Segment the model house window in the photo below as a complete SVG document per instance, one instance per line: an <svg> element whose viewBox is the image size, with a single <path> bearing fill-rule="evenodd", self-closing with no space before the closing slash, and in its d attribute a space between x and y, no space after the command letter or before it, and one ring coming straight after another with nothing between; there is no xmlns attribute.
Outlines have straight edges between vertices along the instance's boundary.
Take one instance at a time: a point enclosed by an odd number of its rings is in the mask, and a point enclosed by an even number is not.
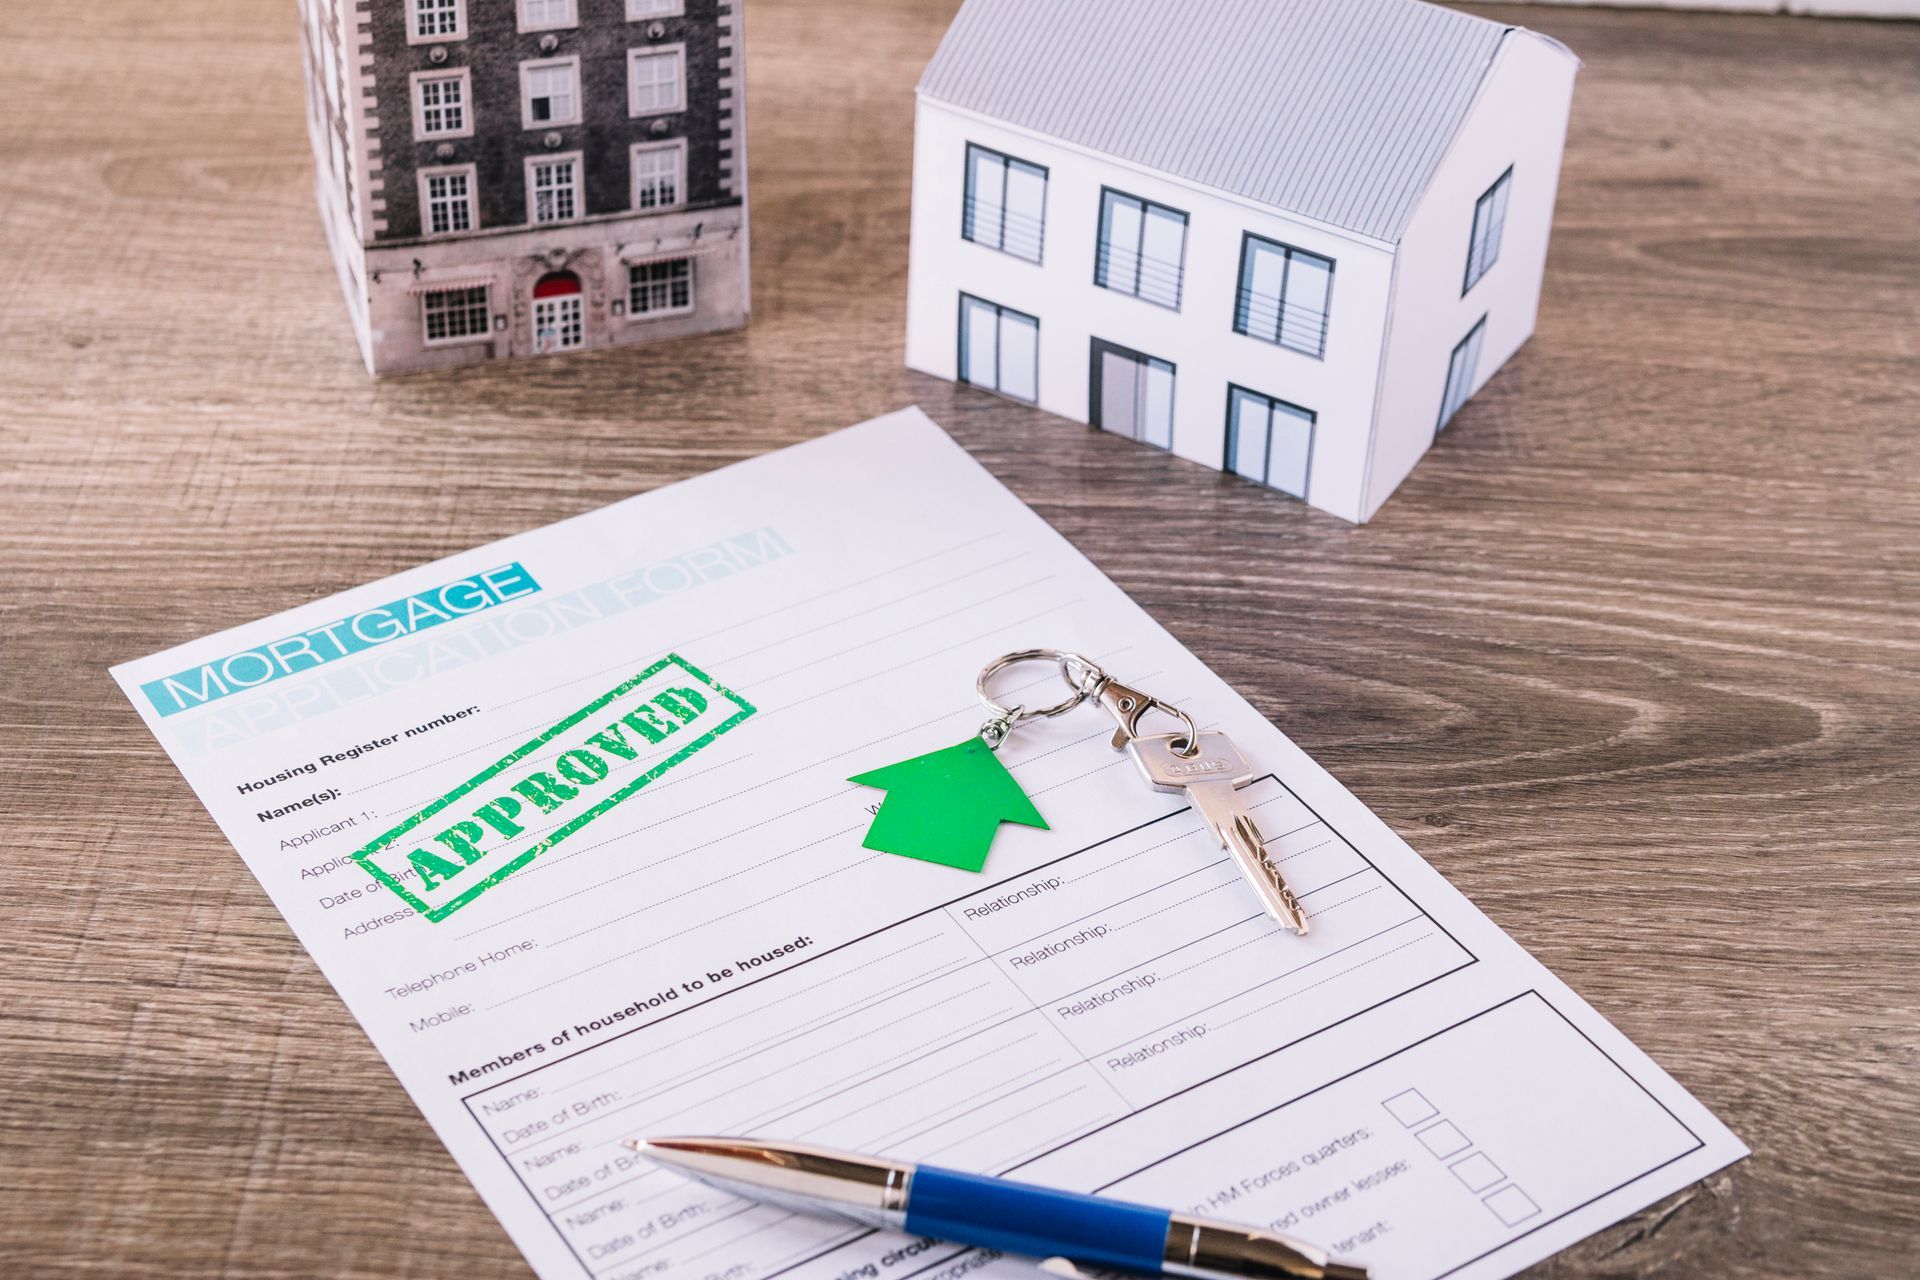
<svg viewBox="0 0 1920 1280"><path fill-rule="evenodd" d="M1096 282L1099 286L1136 296L1177 310L1180 304L1185 236L1188 218L1186 213L1112 190L1103 190L1096 264Z"/></svg>
<svg viewBox="0 0 1920 1280"><path fill-rule="evenodd" d="M683 48L677 47L654 49L634 49L629 51L629 113L634 117L678 111L684 108Z"/></svg>
<svg viewBox="0 0 1920 1280"><path fill-rule="evenodd" d="M629 269L629 313L632 318L655 318L691 312L693 308L693 263L691 258L677 258L631 265Z"/></svg>
<svg viewBox="0 0 1920 1280"><path fill-rule="evenodd" d="M410 0L409 42L413 43L464 38L466 34L465 0Z"/></svg>
<svg viewBox="0 0 1920 1280"><path fill-rule="evenodd" d="M1172 363L1095 338L1092 342L1091 402L1094 426L1164 449L1172 448L1173 412L1176 367Z"/></svg>
<svg viewBox="0 0 1920 1280"><path fill-rule="evenodd" d="M519 0L519 30L525 32L578 26L575 0Z"/></svg>
<svg viewBox="0 0 1920 1280"><path fill-rule="evenodd" d="M685 142L680 141L664 144L635 146L632 151L633 190L632 207L638 210L671 208L683 203L684 197Z"/></svg>
<svg viewBox="0 0 1920 1280"><path fill-rule="evenodd" d="M425 233L436 235L471 231L477 224L474 201L474 170L471 165L452 169L422 170L420 174Z"/></svg>
<svg viewBox="0 0 1920 1280"><path fill-rule="evenodd" d="M1225 468L1234 473L1299 498L1305 498L1316 415L1310 410L1231 384L1228 393L1228 415Z"/></svg>
<svg viewBox="0 0 1920 1280"><path fill-rule="evenodd" d="M1476 202L1463 288L1463 294L1477 282L1498 259L1512 170L1510 166Z"/></svg>
<svg viewBox="0 0 1920 1280"><path fill-rule="evenodd" d="M469 109L470 92L469 73L464 69L450 74L415 74L414 81L415 137L420 139L472 135L472 121Z"/></svg>
<svg viewBox="0 0 1920 1280"><path fill-rule="evenodd" d="M1479 361L1479 357L1487 317L1483 315L1456 346L1451 355L1442 403L1436 427L1436 434L1446 427L1451 418L1470 396Z"/></svg>
<svg viewBox="0 0 1920 1280"><path fill-rule="evenodd" d="M960 297L959 378L963 382L993 390L1013 398L1032 403L1037 401L1037 360L1038 320L1034 317L963 293Z"/></svg>
<svg viewBox="0 0 1920 1280"><path fill-rule="evenodd" d="M421 297L425 341L429 344L467 340L486 336L488 332L488 291L485 285L427 292Z"/></svg>
<svg viewBox="0 0 1920 1280"><path fill-rule="evenodd" d="M1331 259L1247 233L1243 242L1241 274L1234 330L1317 358L1324 353L1330 284L1334 263Z"/></svg>
<svg viewBox="0 0 1920 1280"><path fill-rule="evenodd" d="M530 221L536 225L570 221L580 216L582 210L581 191L581 157L579 153L569 155L531 158L527 161Z"/></svg>
<svg viewBox="0 0 1920 1280"><path fill-rule="evenodd" d="M523 123L526 128L541 128L578 122L580 118L579 67L577 57L551 61L521 63L523 97Z"/></svg>
<svg viewBox="0 0 1920 1280"><path fill-rule="evenodd" d="M966 176L963 238L1036 263L1042 261L1045 201L1048 172L1046 168L969 143L966 154Z"/></svg>
<svg viewBox="0 0 1920 1280"><path fill-rule="evenodd" d="M630 21L678 16L684 12L684 0L626 0L626 17Z"/></svg>

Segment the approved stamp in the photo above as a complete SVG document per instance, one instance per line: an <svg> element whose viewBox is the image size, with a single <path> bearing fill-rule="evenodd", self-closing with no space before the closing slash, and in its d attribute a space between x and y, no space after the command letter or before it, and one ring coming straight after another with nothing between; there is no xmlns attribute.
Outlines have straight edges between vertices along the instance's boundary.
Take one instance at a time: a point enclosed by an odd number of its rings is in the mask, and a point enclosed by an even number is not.
<svg viewBox="0 0 1920 1280"><path fill-rule="evenodd" d="M440 921L556 846L754 714L755 708L676 654L670 654L552 726L353 854L358 866L431 921Z"/></svg>

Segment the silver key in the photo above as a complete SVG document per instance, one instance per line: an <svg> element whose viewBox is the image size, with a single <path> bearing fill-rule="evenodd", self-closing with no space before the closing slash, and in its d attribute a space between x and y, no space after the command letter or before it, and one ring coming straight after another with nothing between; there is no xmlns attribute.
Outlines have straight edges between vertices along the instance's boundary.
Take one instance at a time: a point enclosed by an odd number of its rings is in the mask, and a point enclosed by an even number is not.
<svg viewBox="0 0 1920 1280"><path fill-rule="evenodd" d="M1308 932L1307 914L1267 855L1265 843L1253 819L1238 798L1238 790L1256 775L1227 735L1215 732L1199 733L1199 751L1184 758L1173 747L1186 742L1185 735L1161 735L1130 738L1125 746L1149 783L1162 792L1186 793L1217 841L1232 856L1267 911L1277 921L1302 936Z"/></svg>

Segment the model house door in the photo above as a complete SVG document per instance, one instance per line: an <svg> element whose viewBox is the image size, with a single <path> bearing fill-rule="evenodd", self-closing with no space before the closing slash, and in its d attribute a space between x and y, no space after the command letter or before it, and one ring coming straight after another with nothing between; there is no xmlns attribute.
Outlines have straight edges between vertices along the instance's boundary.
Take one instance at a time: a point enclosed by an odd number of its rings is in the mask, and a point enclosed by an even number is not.
<svg viewBox="0 0 1920 1280"><path fill-rule="evenodd" d="M959 348L959 380L1031 403L1037 401L1037 353L1039 321L1034 317L963 293L961 297Z"/></svg>
<svg viewBox="0 0 1920 1280"><path fill-rule="evenodd" d="M1309 410L1236 386L1230 386L1226 466L1229 471L1299 498L1306 496L1316 415Z"/></svg>
<svg viewBox="0 0 1920 1280"><path fill-rule="evenodd" d="M1090 406L1093 426L1164 449L1171 448L1175 370L1172 363L1095 338L1092 343L1092 362Z"/></svg>
<svg viewBox="0 0 1920 1280"><path fill-rule="evenodd" d="M536 283L533 293L533 326L534 348L538 354L577 349L584 344L584 297L579 279L569 271L549 274Z"/></svg>

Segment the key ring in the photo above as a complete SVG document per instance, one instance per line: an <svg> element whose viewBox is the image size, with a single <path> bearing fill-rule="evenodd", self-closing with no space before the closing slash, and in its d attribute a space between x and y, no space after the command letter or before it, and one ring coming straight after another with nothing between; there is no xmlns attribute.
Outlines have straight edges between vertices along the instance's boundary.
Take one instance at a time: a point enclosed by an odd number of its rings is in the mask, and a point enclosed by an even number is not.
<svg viewBox="0 0 1920 1280"><path fill-rule="evenodd" d="M1123 749L1129 740L1140 736L1139 723L1151 711L1158 710L1179 720L1184 727L1184 734L1174 739L1174 754L1183 759L1193 758L1199 751L1199 732L1195 721L1184 709L1136 689L1124 685L1103 674L1089 692L1114 719L1118 727L1112 743L1115 750Z"/></svg>
<svg viewBox="0 0 1920 1280"><path fill-rule="evenodd" d="M985 666L976 677L976 694L991 715L979 734L990 748L996 749L1013 729L1031 720L1056 717L1074 709L1092 695L1106 676L1097 665L1080 654L1048 648L1035 648L1003 654ZM1073 691L1070 696L1050 706L1029 710L1021 703L1007 708L994 699L987 691L988 681L1004 670L1021 662L1049 661L1057 664L1063 679Z"/></svg>
<svg viewBox="0 0 1920 1280"><path fill-rule="evenodd" d="M1067 650L1034 648L1005 653L987 664L976 676L976 693L991 716L977 732L952 745L850 777L849 782L886 791L886 800L867 809L874 815L862 847L974 872L981 871L998 828L1009 823L1045 831L1049 827L1013 771L1052 752L1009 766L996 751L1016 727L1030 721L1064 715L1084 702L1096 701L1115 723L1109 746L1129 752L1149 784L1157 790L1185 795L1203 820L1202 826L1239 867L1269 916L1299 935L1308 932L1308 913L1286 882L1248 806L1234 795L1258 774L1223 732L1209 732L1203 756L1200 727L1185 709L1114 679L1090 658ZM1028 661L1053 663L1070 693L1058 702L1029 710L1025 704L1004 705L989 692L989 682L1006 669ZM1153 711L1178 722L1181 732L1141 735L1140 724ZM1022 688L1047 683L1043 676Z"/></svg>

